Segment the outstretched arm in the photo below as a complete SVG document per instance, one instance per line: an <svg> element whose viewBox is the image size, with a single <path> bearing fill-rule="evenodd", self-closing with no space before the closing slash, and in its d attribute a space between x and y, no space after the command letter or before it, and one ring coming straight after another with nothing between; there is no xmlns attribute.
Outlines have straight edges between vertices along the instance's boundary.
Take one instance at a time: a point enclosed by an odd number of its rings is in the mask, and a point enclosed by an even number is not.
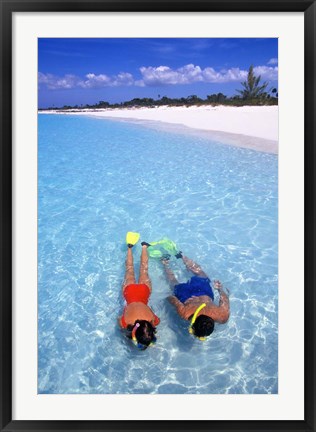
<svg viewBox="0 0 316 432"><path fill-rule="evenodd" d="M218 316L217 321L221 323L225 323L229 319L230 313L230 305L228 295L226 294L220 281L215 281L214 284L214 288L217 289L220 295L218 312Z"/></svg>
<svg viewBox="0 0 316 432"><path fill-rule="evenodd" d="M204 271L202 269L200 265L195 262L184 255L182 255L182 259L188 271L190 271L196 275L202 277L206 278L208 277Z"/></svg>
<svg viewBox="0 0 316 432"><path fill-rule="evenodd" d="M161 261L164 267L165 273L169 282L173 287L179 283L175 275L171 269L170 269L169 265L169 261L168 259L164 259Z"/></svg>

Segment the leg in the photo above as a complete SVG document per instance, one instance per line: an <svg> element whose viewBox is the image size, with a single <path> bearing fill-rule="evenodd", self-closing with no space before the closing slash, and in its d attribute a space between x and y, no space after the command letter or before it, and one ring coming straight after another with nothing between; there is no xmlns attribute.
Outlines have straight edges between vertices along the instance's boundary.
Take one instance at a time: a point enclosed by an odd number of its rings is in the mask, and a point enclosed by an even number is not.
<svg viewBox="0 0 316 432"><path fill-rule="evenodd" d="M206 278L208 277L199 264L195 263L194 261L183 255L182 258L183 261L186 266L187 269L196 275L201 277Z"/></svg>
<svg viewBox="0 0 316 432"><path fill-rule="evenodd" d="M127 285L136 283L134 271L133 260L132 248L128 248L127 250L126 265L125 276L123 284L123 292Z"/></svg>
<svg viewBox="0 0 316 432"><path fill-rule="evenodd" d="M164 264L164 269L168 280L172 287L173 287L179 283L179 282L176 277L172 270L169 268L169 264L168 260L162 260L163 266Z"/></svg>
<svg viewBox="0 0 316 432"><path fill-rule="evenodd" d="M140 263L139 283L142 284L146 284L149 288L151 293L152 288L151 281L148 272L148 259L147 246L143 244L142 249Z"/></svg>

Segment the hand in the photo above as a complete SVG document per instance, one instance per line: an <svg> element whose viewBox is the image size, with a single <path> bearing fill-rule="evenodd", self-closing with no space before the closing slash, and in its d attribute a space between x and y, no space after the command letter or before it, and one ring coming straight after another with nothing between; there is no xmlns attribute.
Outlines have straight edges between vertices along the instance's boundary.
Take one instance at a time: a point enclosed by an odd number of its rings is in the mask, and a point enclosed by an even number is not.
<svg viewBox="0 0 316 432"><path fill-rule="evenodd" d="M165 254L161 257L161 261L163 265L167 266L169 263L169 262L171 255L169 254Z"/></svg>
<svg viewBox="0 0 316 432"><path fill-rule="evenodd" d="M168 296L168 301L172 304L174 305L177 300L178 299L174 296Z"/></svg>
<svg viewBox="0 0 316 432"><path fill-rule="evenodd" d="M223 289L223 285L222 284L219 280L215 280L214 283L214 289L221 290Z"/></svg>
<svg viewBox="0 0 316 432"><path fill-rule="evenodd" d="M230 290L229 289L225 287L225 291L223 286L222 284L219 280L215 280L214 283L214 289L216 289L220 292L222 292L226 294L228 297L230 293Z"/></svg>

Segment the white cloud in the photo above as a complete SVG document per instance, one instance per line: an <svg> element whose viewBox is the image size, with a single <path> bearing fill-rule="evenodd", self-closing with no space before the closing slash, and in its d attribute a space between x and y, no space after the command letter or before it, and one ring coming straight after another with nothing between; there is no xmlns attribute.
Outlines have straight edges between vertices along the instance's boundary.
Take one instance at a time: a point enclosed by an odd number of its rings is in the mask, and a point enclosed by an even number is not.
<svg viewBox="0 0 316 432"><path fill-rule="evenodd" d="M93 73L88 73L85 77L85 79L82 79L77 76L73 75L66 75L63 77L58 77L54 75L50 74L44 74L39 71L38 78L38 82L40 86L44 85L49 89L69 89L76 88L80 87L86 89L98 88L119 86L126 86L135 84L133 76L129 73L121 73L115 76L110 77L104 74L97 75Z"/></svg>
<svg viewBox="0 0 316 432"><path fill-rule="evenodd" d="M101 88L110 85L111 81L111 78L104 74L96 75L92 73L90 73L86 75L87 80L83 81L80 82L80 87L87 88Z"/></svg>
<svg viewBox="0 0 316 432"><path fill-rule="evenodd" d="M234 68L226 70L221 70L220 72L216 72L213 68L205 68L203 72L204 80L205 82L216 83L223 83L244 80L247 76L248 71L241 70L238 68Z"/></svg>
<svg viewBox="0 0 316 432"><path fill-rule="evenodd" d="M80 78L79 78L74 75L68 74L61 78L55 76L51 74L44 74L40 72L39 71L38 77L38 81L39 85L43 84L49 89L69 89L80 86L81 82Z"/></svg>
<svg viewBox="0 0 316 432"><path fill-rule="evenodd" d="M151 67L144 67L140 68L144 83L149 86L171 84L189 84L197 82L216 83L223 83L242 80L246 78L248 71L242 70L238 68L233 68L226 70L217 71L213 68L209 67L202 69L198 66L190 64L174 70L167 66Z"/></svg>
<svg viewBox="0 0 316 432"><path fill-rule="evenodd" d="M109 76L105 74L100 74L88 73L84 79L77 76L68 74L63 77L58 77L51 74L44 74L40 72L38 75L38 82L40 87L45 86L49 89L64 89L81 88L86 89L123 86L138 86L140 87L162 85L182 85L200 82L209 83L217 83L240 82L246 79L248 71L237 68L224 69L217 71L211 67L207 67L203 69L200 66L192 64L187 64L185 66L175 69L163 65L156 67L140 67L141 79L135 80L132 74L126 72L122 72L114 76ZM278 79L278 66L255 66L253 72L257 75L261 75L262 79L274 81Z"/></svg>
<svg viewBox="0 0 316 432"><path fill-rule="evenodd" d="M144 84L150 86L165 84L187 84L200 81L204 81L203 80L200 67L190 64L175 70L173 70L167 66L151 67L141 67L140 70Z"/></svg>
<svg viewBox="0 0 316 432"><path fill-rule="evenodd" d="M256 76L260 75L263 79L268 80L274 81L278 79L278 67L258 66L256 67L254 67L254 72Z"/></svg>
<svg viewBox="0 0 316 432"><path fill-rule="evenodd" d="M269 65L273 65L278 64L278 59L276 58L271 58L268 62L267 64Z"/></svg>
<svg viewBox="0 0 316 432"><path fill-rule="evenodd" d="M132 74L128 73L120 73L113 79L111 84L115 86L129 86L134 84L135 83Z"/></svg>

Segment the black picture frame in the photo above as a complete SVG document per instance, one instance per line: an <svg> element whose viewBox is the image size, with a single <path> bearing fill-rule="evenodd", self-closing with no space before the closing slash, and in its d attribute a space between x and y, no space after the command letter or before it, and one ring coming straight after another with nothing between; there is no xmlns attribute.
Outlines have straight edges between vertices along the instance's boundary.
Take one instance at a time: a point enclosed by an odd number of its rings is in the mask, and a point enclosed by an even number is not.
<svg viewBox="0 0 316 432"><path fill-rule="evenodd" d="M209 0L135 1L95 0L90 2L86 0L68 1L24 0L18 1L0 0L1 26L1 107L0 126L1 134L0 151L1 171L0 190L1 197L0 266L1 284L0 288L1 310L1 323L0 342L1 346L0 385L0 419L1 431L100 431L172 431L176 430L187 431L201 430L210 431L315 431L315 321L314 312L316 308L314 291L315 287L314 253L315 239L315 178L314 174L315 164L315 48L316 1L296 0L221 0L215 1ZM305 367L305 392L304 399L305 415L303 421L142 421L12 421L12 251L12 91L12 13L17 12L78 12L110 11L121 12L145 11L154 12L304 12L305 49L304 55L305 81L305 121L304 174L305 178L304 203L305 218L304 225L304 243L305 259L304 263L305 297L304 303L305 339L304 363Z"/></svg>

